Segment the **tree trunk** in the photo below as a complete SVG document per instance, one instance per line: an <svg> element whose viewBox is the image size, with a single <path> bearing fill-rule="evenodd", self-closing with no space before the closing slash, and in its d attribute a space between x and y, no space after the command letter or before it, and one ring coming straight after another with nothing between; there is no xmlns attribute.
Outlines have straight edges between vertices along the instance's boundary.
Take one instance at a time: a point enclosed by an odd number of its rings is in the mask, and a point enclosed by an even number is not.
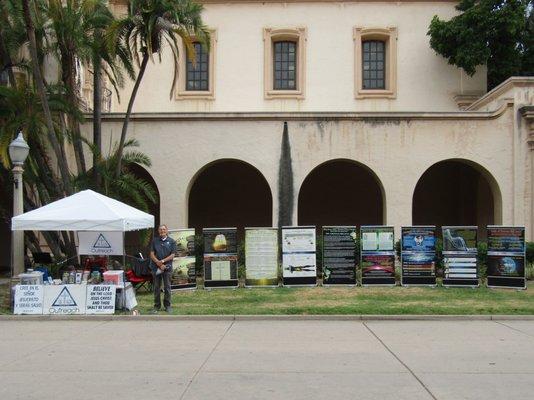
<svg viewBox="0 0 534 400"><path fill-rule="evenodd" d="M125 140L126 138L129 121L131 114L133 106L137 93L139 87L144 74L146 69L149 58L148 54L145 50L139 72L132 92L129 101L127 110L123 124L121 134L120 141L117 153L117 168L115 174L117 178L120 176L122 165L122 158Z"/></svg>
<svg viewBox="0 0 534 400"><path fill-rule="evenodd" d="M0 59L4 62L3 68L7 70L9 82L12 87L16 87L16 83L15 76L13 70L13 65L11 57L7 48L4 41L3 35L0 29Z"/></svg>
<svg viewBox="0 0 534 400"><path fill-rule="evenodd" d="M13 64L9 50L5 44L5 42L1 28L0 31L0 57L4 60L5 64L5 68L7 68L8 76L11 86L16 86L16 82L15 77L13 70ZM0 6L4 21L8 21L9 17L6 8L2 6ZM7 25L7 29L11 29L11 27Z"/></svg>
<svg viewBox="0 0 534 400"><path fill-rule="evenodd" d="M58 138L57 138L54 127L43 78L38 59L36 39L35 34L35 30L30 12L29 4L29 0L22 0L24 20L29 41L30 56L32 69L34 78L41 101L45 117L47 129L47 136L56 156L60 175L61 175L63 186L63 191L68 195L72 194L72 189L67 161L63 156Z"/></svg>
<svg viewBox="0 0 534 400"><path fill-rule="evenodd" d="M100 190L101 182L101 177L97 167L100 158L102 153L101 118L102 97L101 88L102 83L101 80L101 60L98 54L95 53L93 60L93 144L94 148L93 155L93 176L95 188Z"/></svg>
<svg viewBox="0 0 534 400"><path fill-rule="evenodd" d="M75 58L71 51L64 46L60 46L61 66L61 71L62 81L67 92L67 99L71 106L77 110L79 110L80 103L78 94L76 92L77 86L75 76L76 78L76 67ZM67 114L67 126L72 137L72 141L77 168L77 173L86 173L86 168L85 157L83 151L83 147L81 139L79 123L72 114Z"/></svg>
<svg viewBox="0 0 534 400"><path fill-rule="evenodd" d="M63 253L61 250L59 239L55 233L53 232L44 231L40 231L54 257L57 259L61 258ZM25 205L25 210L32 210L37 208L37 206L31 198L27 194L24 199ZM26 231L26 235L30 235L30 241L33 237L37 240L33 231Z"/></svg>
<svg viewBox="0 0 534 400"><path fill-rule="evenodd" d="M31 253L41 252L40 244L38 239L34 232L32 231L26 231L25 234L25 244L29 249Z"/></svg>

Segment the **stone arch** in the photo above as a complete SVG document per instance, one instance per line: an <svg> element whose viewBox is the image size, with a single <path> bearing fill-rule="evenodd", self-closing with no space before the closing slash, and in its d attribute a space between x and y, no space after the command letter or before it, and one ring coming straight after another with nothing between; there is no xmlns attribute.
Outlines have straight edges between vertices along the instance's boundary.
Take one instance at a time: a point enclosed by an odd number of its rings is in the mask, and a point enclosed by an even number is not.
<svg viewBox="0 0 534 400"><path fill-rule="evenodd" d="M129 172L148 183L152 187L156 194L157 202L150 206L148 212L154 216L155 227L161 223L160 219L161 199L159 190L156 182L151 174L147 169L140 165L132 162L127 168ZM125 233L125 247L127 255L134 255L139 251L145 250L148 243L148 239L152 236L152 232L148 235L146 231L133 231Z"/></svg>
<svg viewBox="0 0 534 400"><path fill-rule="evenodd" d="M412 224L417 225L435 225L439 227L445 225L479 225L479 238L486 238L486 225L502 224L502 197L499 185L494 177L486 168L475 162L467 159L452 158L440 161L430 166L421 176L416 184L412 198Z"/></svg>
<svg viewBox="0 0 534 400"><path fill-rule="evenodd" d="M269 184L264 175L254 166L244 161L232 158L215 160L204 166L192 177L187 189L187 216L188 226L194 228L199 232L206 227L225 227L236 226L241 235L244 227L265 226L273 226L273 205L272 192Z"/></svg>
<svg viewBox="0 0 534 400"><path fill-rule="evenodd" d="M326 225L378 225L386 223L386 201L384 187L375 172L366 165L351 159L333 159L325 162L317 166L306 176L300 188L298 198L298 224L303 225L314 225L318 227Z"/></svg>

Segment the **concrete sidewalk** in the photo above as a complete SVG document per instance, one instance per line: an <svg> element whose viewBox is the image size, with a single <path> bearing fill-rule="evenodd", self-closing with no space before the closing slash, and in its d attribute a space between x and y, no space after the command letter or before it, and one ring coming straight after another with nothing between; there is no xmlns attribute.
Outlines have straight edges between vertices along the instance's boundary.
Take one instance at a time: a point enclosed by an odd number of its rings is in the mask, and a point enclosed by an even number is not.
<svg viewBox="0 0 534 400"><path fill-rule="evenodd" d="M232 320L226 321L148 320L97 320L67 321L43 320L1 320L0 325L0 399L159 399L403 399L532 399L534 395L534 321L330 321Z"/></svg>

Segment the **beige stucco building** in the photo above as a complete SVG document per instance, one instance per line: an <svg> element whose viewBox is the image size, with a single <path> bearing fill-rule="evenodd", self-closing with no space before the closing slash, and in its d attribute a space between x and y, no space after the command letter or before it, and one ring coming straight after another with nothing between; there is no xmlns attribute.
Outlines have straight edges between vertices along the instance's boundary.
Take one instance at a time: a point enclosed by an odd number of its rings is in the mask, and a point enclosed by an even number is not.
<svg viewBox="0 0 534 400"><path fill-rule="evenodd" d="M511 78L487 94L485 67L470 77L430 49L427 28L434 14L447 19L455 14L454 1L301 1L207 0L204 17L213 34L208 56L189 68L184 56L181 62L178 87L169 95L174 70L167 50L161 60L150 64L136 100L128 137L137 139L153 163L148 173L159 192L160 203L155 211L169 227L238 226L385 224L396 226L398 236L400 226L415 224L453 225L458 224L500 224L527 225L527 239L534 240L532 161L534 156L530 146L534 139L534 78ZM104 143L119 139L123 115L132 83L121 93L121 104L113 97L110 112L104 116ZM89 120L85 128L89 135L92 128ZM117 13L124 6L117 2Z"/></svg>

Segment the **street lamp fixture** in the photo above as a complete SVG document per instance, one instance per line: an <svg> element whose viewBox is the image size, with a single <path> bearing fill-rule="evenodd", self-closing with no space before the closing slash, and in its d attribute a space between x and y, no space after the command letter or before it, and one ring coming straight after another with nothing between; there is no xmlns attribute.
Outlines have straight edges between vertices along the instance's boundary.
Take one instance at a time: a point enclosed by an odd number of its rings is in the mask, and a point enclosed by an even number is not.
<svg viewBox="0 0 534 400"><path fill-rule="evenodd" d="M22 166L24 163L29 153L29 147L25 140L21 132L19 132L18 136L10 143L9 148L9 154L11 161L14 166ZM16 175L14 173L14 180L15 188L18 189L19 183Z"/></svg>
<svg viewBox="0 0 534 400"><path fill-rule="evenodd" d="M13 175L13 215L14 217L23 213L23 187L22 183L23 175L23 165L29 153L29 147L25 140L21 131L18 135L9 145L9 155L14 168L12 169ZM12 231L12 275L16 276L24 271L24 235L23 231Z"/></svg>

